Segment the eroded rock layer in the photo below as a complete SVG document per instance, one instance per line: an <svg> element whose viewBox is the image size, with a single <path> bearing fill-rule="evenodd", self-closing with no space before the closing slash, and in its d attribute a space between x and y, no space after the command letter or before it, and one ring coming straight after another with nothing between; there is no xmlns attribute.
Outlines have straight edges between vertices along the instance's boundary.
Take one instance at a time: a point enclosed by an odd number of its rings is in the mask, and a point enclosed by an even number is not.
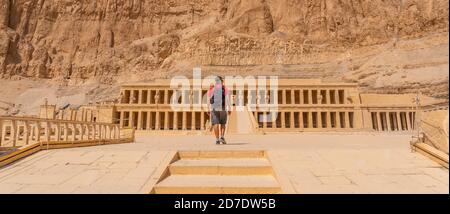
<svg viewBox="0 0 450 214"><path fill-rule="evenodd" d="M55 83L76 84L94 80L113 85L125 81L136 81L181 74L189 74L194 66L201 65L207 73L256 74L273 74L309 78L318 78L358 82L368 91L399 92L412 92L422 88L424 93L438 97L448 97L448 0L242 0L65 0L0 0L0 77L6 79L14 78L52 79Z"/></svg>

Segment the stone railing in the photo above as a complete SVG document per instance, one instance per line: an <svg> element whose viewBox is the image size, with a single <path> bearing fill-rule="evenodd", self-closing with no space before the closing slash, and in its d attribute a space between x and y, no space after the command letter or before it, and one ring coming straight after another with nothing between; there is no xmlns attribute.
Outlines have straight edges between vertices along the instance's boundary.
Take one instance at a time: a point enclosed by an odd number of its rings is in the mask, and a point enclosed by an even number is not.
<svg viewBox="0 0 450 214"><path fill-rule="evenodd" d="M449 144L448 121L448 110L434 110L436 111L425 112L421 118L420 125L420 129L423 134L423 141L428 144L448 154L450 149L448 148Z"/></svg>
<svg viewBox="0 0 450 214"><path fill-rule="evenodd" d="M76 121L54 120L25 117L18 117L0 116L0 147L21 147L36 143L51 142L69 142L84 141L107 140L116 140L121 139L121 131L118 124L97 123Z"/></svg>
<svg viewBox="0 0 450 214"><path fill-rule="evenodd" d="M261 133L263 133L261 129L259 127L259 123L258 123L256 118L257 116L255 117L252 113L250 106L248 106L246 110L247 113L249 118L250 118L250 120L252 127L252 131L255 133L263 134Z"/></svg>

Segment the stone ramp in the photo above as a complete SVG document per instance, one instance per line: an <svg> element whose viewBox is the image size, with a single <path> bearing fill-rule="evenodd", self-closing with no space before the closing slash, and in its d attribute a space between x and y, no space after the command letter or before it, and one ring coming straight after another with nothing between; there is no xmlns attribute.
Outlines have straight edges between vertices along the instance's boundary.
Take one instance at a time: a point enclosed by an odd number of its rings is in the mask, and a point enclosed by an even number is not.
<svg viewBox="0 0 450 214"><path fill-rule="evenodd" d="M245 151L210 151L208 152L179 152L176 160L168 166L166 175L157 184L151 192L157 194L275 194L281 192L281 188L275 176L271 165L264 151L258 151L253 152Z"/></svg>
<svg viewBox="0 0 450 214"><path fill-rule="evenodd" d="M243 111L233 111L233 112L229 118L229 119L227 127L227 134L253 134L257 133L256 128L254 123L256 123L252 117L253 117L246 107Z"/></svg>

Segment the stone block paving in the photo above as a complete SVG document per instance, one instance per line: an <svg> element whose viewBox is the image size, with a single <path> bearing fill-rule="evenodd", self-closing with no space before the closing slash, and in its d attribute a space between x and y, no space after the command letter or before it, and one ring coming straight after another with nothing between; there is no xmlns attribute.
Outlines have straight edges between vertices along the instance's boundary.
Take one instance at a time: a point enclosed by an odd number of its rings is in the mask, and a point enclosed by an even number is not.
<svg viewBox="0 0 450 214"><path fill-rule="evenodd" d="M362 150L337 151L329 150L311 152L287 151L277 151L269 152L272 161L276 163L278 167L282 168L283 175L278 176L286 176L295 193L310 194L318 194L322 193L333 194L358 193L369 194L414 194L418 193L429 194L449 194L449 188L448 183L449 177L449 171L438 164L419 154L406 151L378 151L376 154L373 150L367 149ZM292 159L295 153L298 158Z"/></svg>
<svg viewBox="0 0 450 214"><path fill-rule="evenodd" d="M449 171L419 153L411 153L409 146L410 135L384 135L362 134L358 135L332 134L275 134L273 135L256 136L238 135L228 137L229 146L216 146L211 136L152 136L138 138L136 143L127 144L43 151L0 169L0 193L100 193L104 194L115 193L126 193L137 194L149 192L166 160L172 156L174 151L185 150L266 150L284 193L311 194L338 194L343 193L394 194L427 193L449 194Z"/></svg>
<svg viewBox="0 0 450 214"><path fill-rule="evenodd" d="M0 193L23 193L27 194L42 193L48 193L53 194L60 193L64 194L77 193L83 194L98 193L102 194L117 193L148 193L150 190L144 188L147 182L149 182L159 163L169 152L159 151L119 151L121 150L103 152L99 151L89 151L85 148L80 149L72 149L44 151L30 157L24 159L10 166L0 169Z"/></svg>

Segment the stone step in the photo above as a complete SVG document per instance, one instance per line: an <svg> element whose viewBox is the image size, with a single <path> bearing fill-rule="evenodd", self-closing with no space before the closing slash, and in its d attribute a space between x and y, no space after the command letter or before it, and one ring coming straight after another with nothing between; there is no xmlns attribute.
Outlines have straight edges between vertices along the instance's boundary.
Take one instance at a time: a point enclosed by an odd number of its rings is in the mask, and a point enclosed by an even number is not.
<svg viewBox="0 0 450 214"><path fill-rule="evenodd" d="M169 166L169 170L171 175L272 175L273 173L270 163L267 159L245 159L182 159L174 163Z"/></svg>
<svg viewBox="0 0 450 214"><path fill-rule="evenodd" d="M265 151L182 151L177 153L180 159L232 159L243 158L247 159L252 158L266 158L267 156Z"/></svg>
<svg viewBox="0 0 450 214"><path fill-rule="evenodd" d="M155 194L276 194L281 192L281 188L276 180L273 176L267 175L239 176L206 175L171 175L155 186L154 191Z"/></svg>

